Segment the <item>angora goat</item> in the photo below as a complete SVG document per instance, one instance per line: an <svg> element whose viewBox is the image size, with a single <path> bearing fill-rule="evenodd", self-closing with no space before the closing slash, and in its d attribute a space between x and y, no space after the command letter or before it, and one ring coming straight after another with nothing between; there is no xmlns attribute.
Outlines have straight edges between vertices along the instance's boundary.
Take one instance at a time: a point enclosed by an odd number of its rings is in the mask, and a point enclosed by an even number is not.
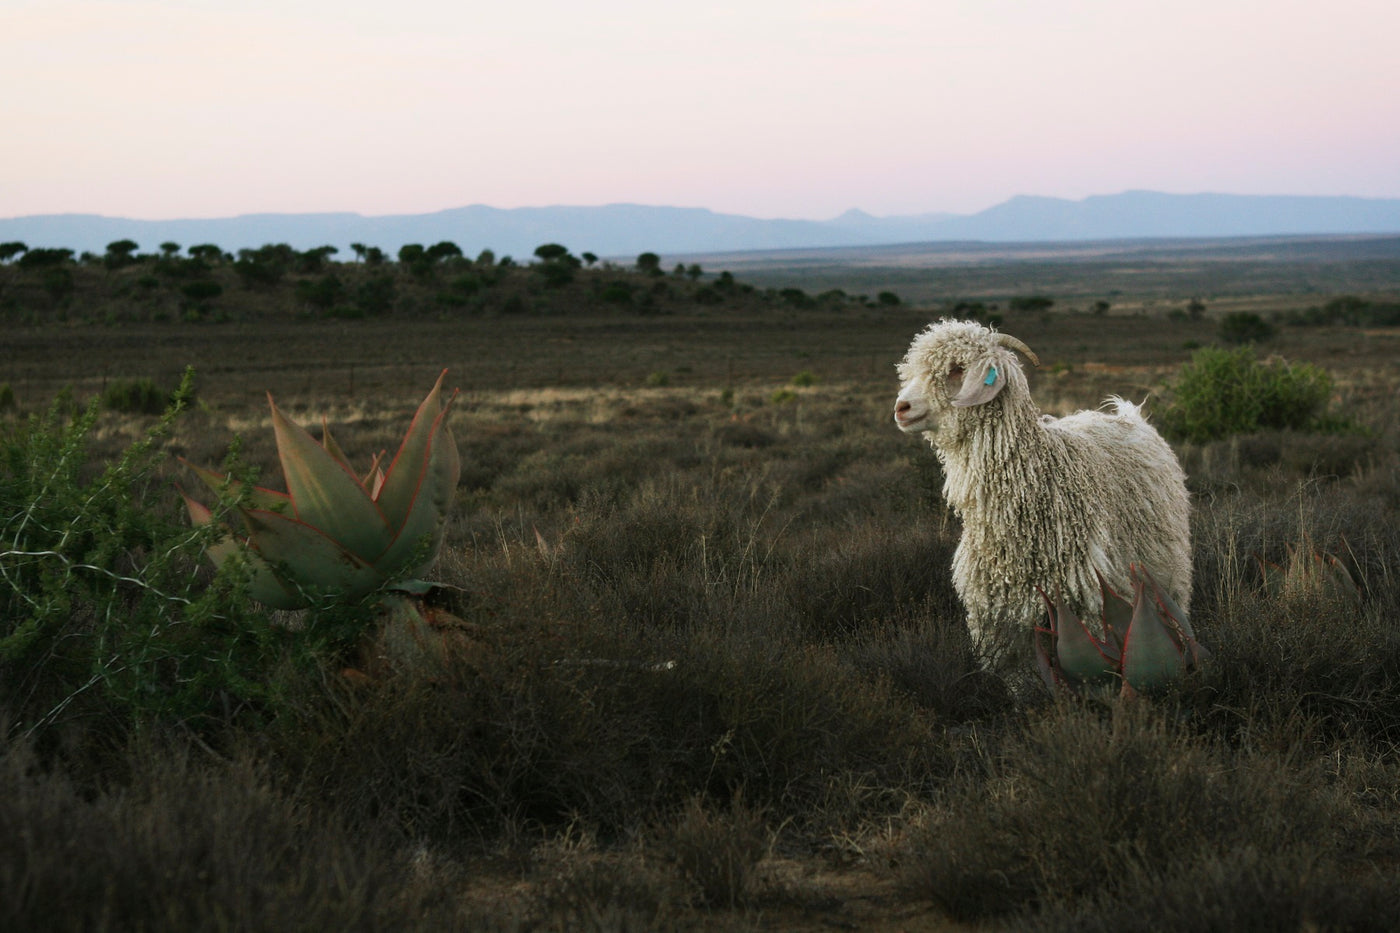
<svg viewBox="0 0 1400 933"><path fill-rule="evenodd" d="M1188 496L1182 471L1172 450L1132 403L1113 396L1102 411L1080 411L1060 419L1039 413L1014 350L1039 363L1025 343L972 322L943 320L916 336L898 370L902 385L893 417L901 430L926 436L945 471L944 497L962 520L963 532L953 560L953 583L966 609L973 639L985 649L998 650L1029 641L1029 632L1044 613L1037 587L1064 598L1080 613L1097 614L1103 601L1096 572L1119 594L1131 594L1129 563L1142 563L1180 606L1188 606L1191 575Z"/></svg>

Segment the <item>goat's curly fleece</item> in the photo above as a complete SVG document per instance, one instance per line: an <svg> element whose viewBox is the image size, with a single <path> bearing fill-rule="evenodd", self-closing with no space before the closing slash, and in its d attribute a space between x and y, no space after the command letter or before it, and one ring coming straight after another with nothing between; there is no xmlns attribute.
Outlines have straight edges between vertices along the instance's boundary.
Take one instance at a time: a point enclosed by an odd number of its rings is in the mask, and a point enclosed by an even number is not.
<svg viewBox="0 0 1400 933"><path fill-rule="evenodd" d="M1130 594L1129 563L1142 563L1180 606L1188 606L1191 584L1189 504L1184 475L1172 450L1130 401L1110 397L1106 411L1081 411L1059 419L1039 413L1033 402L1019 360L991 331L976 323L944 320L917 335L898 371L906 387L921 393L936 424L924 433L944 466L944 497L962 519L963 533L953 561L953 583L968 612L972 636L984 645L1027 632L1044 614L1037 587L1064 598L1080 613L1097 614L1102 603L1096 569L1117 593ZM988 361L997 367L1006 383L990 401L968 407L952 406L958 387L948 381L950 369L975 372Z"/></svg>

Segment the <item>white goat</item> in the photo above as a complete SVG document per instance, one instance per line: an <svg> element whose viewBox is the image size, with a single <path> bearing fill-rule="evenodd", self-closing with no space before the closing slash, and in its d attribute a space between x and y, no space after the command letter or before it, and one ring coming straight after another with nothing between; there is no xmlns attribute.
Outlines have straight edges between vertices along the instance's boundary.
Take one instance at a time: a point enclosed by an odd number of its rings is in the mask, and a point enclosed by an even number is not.
<svg viewBox="0 0 1400 933"><path fill-rule="evenodd" d="M893 415L900 430L925 435L945 469L944 497L961 519L964 529L953 560L953 583L967 610L973 640L990 653L1029 642L1028 634L1044 612L1037 588L1064 598L1080 613L1098 614L1102 601L1097 573L1119 594L1131 594L1129 563L1142 563L1180 606L1188 607L1191 573L1188 496L1182 471L1172 450L1132 403L1114 396L1105 404L1111 411L1080 411L1059 419L1037 411L1015 350L1038 366L1039 360L1023 342L972 322L943 320L916 336L898 370L902 385Z"/></svg>

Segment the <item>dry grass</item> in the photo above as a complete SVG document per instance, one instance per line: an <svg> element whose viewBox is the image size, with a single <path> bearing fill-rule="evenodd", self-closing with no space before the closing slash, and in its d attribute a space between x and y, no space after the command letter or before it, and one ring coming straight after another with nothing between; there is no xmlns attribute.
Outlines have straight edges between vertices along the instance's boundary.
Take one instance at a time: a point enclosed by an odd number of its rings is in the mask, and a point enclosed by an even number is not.
<svg viewBox="0 0 1400 933"><path fill-rule="evenodd" d="M199 370L199 407L181 420L168 452L217 464L238 432L246 460L277 482L263 391L307 424L324 414L355 461L392 442L441 367L462 390L452 422L464 460L456 512L435 576L466 591L450 608L470 633L447 670L355 690L328 664L269 669L270 697L258 724L161 722L91 758L78 755L84 722L44 747L8 743L3 836L24 841L0 862L7 927L115 928L705 929L970 922L1050 929L1196 928L1363 928L1388 920L1400 843L1394 752L1400 715L1397 439L1388 400L1400 381L1388 344L1340 329L1283 334L1280 351L1333 368L1370 435L1339 439L1271 434L1182 450L1196 498L1194 622L1216 658L1175 695L1131 708L1029 698L978 667L946 572L959 527L942 506L933 454L889 424L894 363L929 311L773 312L742 315L478 317L463 320L16 331L14 384L22 407L32 411L68 384L95 395L102 379L167 378L188 362ZM1047 360L1032 389L1052 411L1097 404L1108 391L1156 397L1210 322L1037 315L1005 324ZM1261 593L1251 553L1275 557L1304 537L1340 554L1367 584L1360 605L1287 599ZM99 459L131 442L142 421L104 414L95 438ZM792 376L806 369L817 383L792 390ZM102 373L72 365L96 353Z"/></svg>

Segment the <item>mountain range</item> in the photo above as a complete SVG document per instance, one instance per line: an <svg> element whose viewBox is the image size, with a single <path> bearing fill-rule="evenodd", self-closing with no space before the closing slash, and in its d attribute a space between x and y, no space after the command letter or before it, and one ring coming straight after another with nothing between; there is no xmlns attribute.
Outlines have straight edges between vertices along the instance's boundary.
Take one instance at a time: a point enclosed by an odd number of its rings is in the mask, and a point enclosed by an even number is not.
<svg viewBox="0 0 1400 933"><path fill-rule="evenodd" d="M574 252L629 259L646 250L666 255L954 241L1015 242L1064 242L1130 239L1400 233L1400 199L1312 196L1187 195L1133 191L1076 200L1021 195L973 215L938 213L877 217L855 209L827 221L764 219L691 208L622 204L501 209L478 205L421 214L366 216L354 213L252 214L210 219L142 220L87 214L33 215L0 219L0 242L21 241L31 248L54 247L102 253L110 241L134 239L142 252L155 252L163 241L188 245L213 243L230 252L271 243L287 243L300 250L334 244L343 259L351 258L351 243L378 246L393 256L404 243L455 242L469 257L489 248L499 256L529 257L541 243L561 243Z"/></svg>

